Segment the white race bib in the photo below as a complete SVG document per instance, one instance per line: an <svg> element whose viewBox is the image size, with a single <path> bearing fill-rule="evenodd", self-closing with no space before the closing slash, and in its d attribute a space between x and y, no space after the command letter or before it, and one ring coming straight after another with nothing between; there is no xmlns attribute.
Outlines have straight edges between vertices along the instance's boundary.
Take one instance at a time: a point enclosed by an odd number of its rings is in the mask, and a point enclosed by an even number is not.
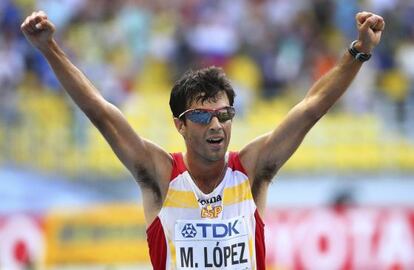
<svg viewBox="0 0 414 270"><path fill-rule="evenodd" d="M248 228L244 217L236 217L236 218L224 220L180 220L175 223L175 241L177 269L229 269L234 270L251 269L251 259L249 249L249 237Z"/></svg>

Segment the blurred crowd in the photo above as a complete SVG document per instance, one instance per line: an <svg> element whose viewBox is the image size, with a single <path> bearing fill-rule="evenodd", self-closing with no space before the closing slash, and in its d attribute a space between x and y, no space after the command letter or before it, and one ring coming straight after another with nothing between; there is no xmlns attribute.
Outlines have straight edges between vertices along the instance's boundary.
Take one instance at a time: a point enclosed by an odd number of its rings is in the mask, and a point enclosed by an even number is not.
<svg viewBox="0 0 414 270"><path fill-rule="evenodd" d="M109 101L121 107L126 103L131 96L143 93L169 92L172 83L186 70L212 65L222 66L233 82L239 97L238 105L241 113L247 108L252 99L271 99L286 96L301 97L315 80L332 67L351 41L357 38L354 18L357 11L367 10L380 14L385 18L386 28L382 41L375 50L338 108L355 113L373 112L384 118L400 132L407 135L410 129L410 115L414 113L414 2L409 0L234 0L66 0L1 0L0 8L0 124L7 127L16 123L19 117L16 107L22 89L36 93L51 92L66 99L61 87L43 57L27 43L20 31L20 23L34 10L45 10L57 29L56 38L73 62L80 67ZM74 120L79 112L74 110Z"/></svg>

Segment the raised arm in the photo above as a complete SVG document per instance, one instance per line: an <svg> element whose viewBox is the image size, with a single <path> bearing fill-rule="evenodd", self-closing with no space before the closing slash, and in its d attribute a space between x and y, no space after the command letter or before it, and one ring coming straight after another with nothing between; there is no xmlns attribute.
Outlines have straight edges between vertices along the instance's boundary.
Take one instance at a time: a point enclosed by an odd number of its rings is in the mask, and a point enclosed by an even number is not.
<svg viewBox="0 0 414 270"><path fill-rule="evenodd" d="M130 171L143 189L144 203L149 205L148 210L152 207L161 207L160 203L165 194L169 176L172 168L170 156L164 150L152 143L139 137L128 123L120 111L113 105L106 101L93 85L79 69L74 66L57 44L53 37L55 30L54 25L48 20L47 15L43 11L35 12L28 16L21 26L21 30L34 47L40 50L49 63L63 87L79 107L99 130L108 142L120 160Z"/></svg>
<svg viewBox="0 0 414 270"><path fill-rule="evenodd" d="M356 59L347 50L334 68L333 68L313 85L303 100L293 108L290 111L280 125L273 131L258 138L249 144L241 151L240 155L241 161L247 171L251 180L254 196L259 207L264 207L265 194L268 184L273 178L282 165L287 161L296 150L307 133L314 125L332 106L341 96L346 90L362 66L362 62ZM362 53L370 53L379 42L385 25L383 18L377 15L367 12L361 12L356 15L356 20L358 32L358 39L355 45L355 49Z"/></svg>

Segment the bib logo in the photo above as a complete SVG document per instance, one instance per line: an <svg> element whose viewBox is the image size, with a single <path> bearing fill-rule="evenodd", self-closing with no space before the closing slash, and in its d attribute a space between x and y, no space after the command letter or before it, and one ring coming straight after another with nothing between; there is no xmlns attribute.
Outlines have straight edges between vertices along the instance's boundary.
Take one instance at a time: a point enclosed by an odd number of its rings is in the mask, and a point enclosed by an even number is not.
<svg viewBox="0 0 414 270"><path fill-rule="evenodd" d="M243 217L237 217L230 219L201 221L203 220L184 220L176 222L175 233L175 249L176 269L226 269L230 270L253 269L250 262L249 237L247 224Z"/></svg>
<svg viewBox="0 0 414 270"><path fill-rule="evenodd" d="M235 225L239 224L238 223L238 220L236 220L226 223L197 223L196 226L202 229L202 237L205 238L222 238L235 236L240 234L239 230L235 227L240 227Z"/></svg>
<svg viewBox="0 0 414 270"><path fill-rule="evenodd" d="M181 232L184 238L194 238L196 236L197 232L193 225L190 223L186 223L188 224L185 224Z"/></svg>

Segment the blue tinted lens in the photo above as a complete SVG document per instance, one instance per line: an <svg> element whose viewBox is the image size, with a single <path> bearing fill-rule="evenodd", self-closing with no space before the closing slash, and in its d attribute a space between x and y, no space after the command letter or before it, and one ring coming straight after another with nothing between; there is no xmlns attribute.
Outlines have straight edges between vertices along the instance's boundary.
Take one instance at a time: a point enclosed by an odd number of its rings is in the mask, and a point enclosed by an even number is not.
<svg viewBox="0 0 414 270"><path fill-rule="evenodd" d="M195 123L204 124L208 124L210 121L212 117L212 113L207 111L203 111L195 110L186 114L186 118Z"/></svg>

